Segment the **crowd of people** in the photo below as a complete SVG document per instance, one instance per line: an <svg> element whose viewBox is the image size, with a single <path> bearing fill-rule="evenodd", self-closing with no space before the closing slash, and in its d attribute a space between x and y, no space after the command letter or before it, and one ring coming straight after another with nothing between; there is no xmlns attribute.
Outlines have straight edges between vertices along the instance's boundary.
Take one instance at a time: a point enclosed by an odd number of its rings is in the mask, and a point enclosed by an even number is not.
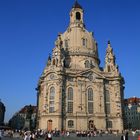
<svg viewBox="0 0 140 140"><path fill-rule="evenodd" d="M131 134L133 136L135 136L133 131L132 131L128 133L128 131L123 131L121 135L120 134L118 131L113 131L111 130L107 131L99 130L93 131L95 130L89 131L76 131L72 132L66 131L61 131L57 130L51 131L46 131L39 129L38 130L32 131L15 130L0 130L0 140L1 140L2 135L3 136L9 137L22 138L24 140L35 140L39 138L41 138L45 140L52 140L52 137L68 137L72 136L81 137L92 137L108 135L112 135L121 136L121 140L128 140L128 135Z"/></svg>

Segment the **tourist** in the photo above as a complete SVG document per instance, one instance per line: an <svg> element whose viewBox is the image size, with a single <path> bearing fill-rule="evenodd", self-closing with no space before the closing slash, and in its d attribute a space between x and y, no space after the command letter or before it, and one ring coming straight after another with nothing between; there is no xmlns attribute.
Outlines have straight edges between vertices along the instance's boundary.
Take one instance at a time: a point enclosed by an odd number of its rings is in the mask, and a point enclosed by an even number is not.
<svg viewBox="0 0 140 140"><path fill-rule="evenodd" d="M30 140L35 140L35 134L33 133L31 133L30 138Z"/></svg>
<svg viewBox="0 0 140 140"><path fill-rule="evenodd" d="M24 135L24 140L30 140L30 136L26 131Z"/></svg>
<svg viewBox="0 0 140 140"><path fill-rule="evenodd" d="M121 138L121 140L126 140L125 137L125 135L122 135Z"/></svg>
<svg viewBox="0 0 140 140"><path fill-rule="evenodd" d="M128 140L128 132L126 132L125 136L125 140Z"/></svg>
<svg viewBox="0 0 140 140"><path fill-rule="evenodd" d="M52 136L50 132L49 131L46 135L45 140L52 140Z"/></svg>
<svg viewBox="0 0 140 140"><path fill-rule="evenodd" d="M121 140L128 140L128 132L125 133L127 134L123 134L121 137Z"/></svg>
<svg viewBox="0 0 140 140"><path fill-rule="evenodd" d="M70 134L68 130L66 134L68 136L66 137L70 136Z"/></svg>

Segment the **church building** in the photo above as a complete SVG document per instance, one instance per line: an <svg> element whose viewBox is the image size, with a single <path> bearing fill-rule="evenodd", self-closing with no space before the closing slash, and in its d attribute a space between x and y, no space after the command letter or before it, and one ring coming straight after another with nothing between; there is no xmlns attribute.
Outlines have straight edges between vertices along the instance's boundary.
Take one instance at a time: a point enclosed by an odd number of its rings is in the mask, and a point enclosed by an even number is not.
<svg viewBox="0 0 140 140"><path fill-rule="evenodd" d="M107 46L105 60L105 65L102 69L100 66L100 60L98 54L98 46L92 32L87 31L84 24L84 11L80 4L76 0L70 12L70 22L68 27L64 33L59 34L55 42L55 47L53 48L52 55L48 57L47 64L39 80L37 90L37 104L38 108L37 117L37 124L38 128L46 130L56 130L54 129L63 130L92 130L96 129L109 130L116 130L123 131L123 112L124 86L124 80L117 66L115 60L115 56L109 40Z"/></svg>

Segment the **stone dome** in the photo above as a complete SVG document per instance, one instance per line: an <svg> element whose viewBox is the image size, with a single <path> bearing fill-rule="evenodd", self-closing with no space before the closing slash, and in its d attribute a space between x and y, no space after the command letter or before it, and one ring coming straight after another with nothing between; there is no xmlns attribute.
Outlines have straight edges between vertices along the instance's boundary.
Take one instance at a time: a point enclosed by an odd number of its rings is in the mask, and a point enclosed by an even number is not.
<svg viewBox="0 0 140 140"><path fill-rule="evenodd" d="M93 36L93 33L86 30L84 23L83 14L84 13L83 9L79 7L77 2L76 2L74 7L71 9L70 14L70 21L69 25L67 29L64 33L59 34L57 39L55 43L56 47L56 48L53 49L53 56L52 54L53 59L56 59L56 55L57 56L57 60L54 61L56 61L60 60L62 58L63 60L62 65L64 65L68 68L75 69L79 70L79 69L95 67L99 69L100 59L99 61L98 54L98 49L96 41ZM61 46L62 49L63 47L63 52L62 50L63 55L61 55L61 52L59 47L57 46ZM87 62L89 66L85 66ZM60 56L60 58L59 60L58 56Z"/></svg>
<svg viewBox="0 0 140 140"><path fill-rule="evenodd" d="M75 51L86 53L91 53L94 57L98 57L97 43L96 43L95 39L94 39L92 34L93 34L92 32L88 32L85 28L77 27L72 27L74 28L70 28L65 32L63 33L65 34L62 34L63 47L71 52L77 52Z"/></svg>

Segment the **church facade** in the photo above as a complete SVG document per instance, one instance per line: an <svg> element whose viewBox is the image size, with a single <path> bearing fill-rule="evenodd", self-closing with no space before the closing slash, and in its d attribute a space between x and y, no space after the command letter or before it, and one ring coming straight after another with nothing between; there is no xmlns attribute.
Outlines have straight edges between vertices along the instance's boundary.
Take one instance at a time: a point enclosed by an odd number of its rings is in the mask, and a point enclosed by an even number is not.
<svg viewBox="0 0 140 140"><path fill-rule="evenodd" d="M37 104L38 108L37 119L37 124L38 128L42 129L53 130L57 129L60 130L87 130L100 129L105 130L109 129L123 131L123 110L124 86L124 80L119 71L118 67L115 62L115 56L113 50L109 41L107 46L105 60L105 64L104 68L99 67L100 63L98 52L98 46L92 32L88 32L85 27L83 18L84 14L83 9L76 0L70 12L70 21L69 25L67 29L63 34L59 34L52 52L52 56L49 56L47 64L39 80L37 90Z"/></svg>

